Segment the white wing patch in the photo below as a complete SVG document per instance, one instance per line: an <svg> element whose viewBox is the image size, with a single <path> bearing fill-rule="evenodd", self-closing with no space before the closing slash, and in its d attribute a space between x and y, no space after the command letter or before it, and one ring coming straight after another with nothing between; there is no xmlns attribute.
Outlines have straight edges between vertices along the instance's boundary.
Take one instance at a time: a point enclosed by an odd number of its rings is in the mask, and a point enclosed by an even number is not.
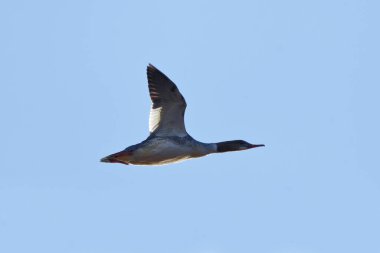
<svg viewBox="0 0 380 253"><path fill-rule="evenodd" d="M155 109L151 108L150 112L149 121L149 132L151 133L155 131L159 126L159 125L161 118L161 113L162 107L160 107Z"/></svg>

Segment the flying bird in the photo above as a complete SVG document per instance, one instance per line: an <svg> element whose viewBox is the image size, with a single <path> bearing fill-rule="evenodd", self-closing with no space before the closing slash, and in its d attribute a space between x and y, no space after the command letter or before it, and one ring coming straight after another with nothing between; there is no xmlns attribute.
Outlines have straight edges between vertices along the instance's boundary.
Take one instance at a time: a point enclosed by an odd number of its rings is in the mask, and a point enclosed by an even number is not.
<svg viewBox="0 0 380 253"><path fill-rule="evenodd" d="M147 68L147 72L149 92L152 103L149 119L149 128L150 134L147 139L138 144L133 145L128 147L122 151L112 154L101 159L101 162L112 163L121 163L127 165L131 164L136 165L161 165L173 163L193 158L197 158L214 153L220 153L234 151L240 151L265 146L262 144L251 144L242 140L236 140L213 143L202 143L192 138L187 132L185 128L184 119L185 110L187 105L185 100L175 84L164 74L150 63Z"/></svg>

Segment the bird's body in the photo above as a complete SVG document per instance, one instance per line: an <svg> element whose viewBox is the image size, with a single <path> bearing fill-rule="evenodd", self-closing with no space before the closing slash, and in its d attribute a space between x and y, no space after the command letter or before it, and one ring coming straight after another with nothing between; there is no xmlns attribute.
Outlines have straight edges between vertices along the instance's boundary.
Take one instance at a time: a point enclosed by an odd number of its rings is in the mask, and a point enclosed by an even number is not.
<svg viewBox="0 0 380 253"><path fill-rule="evenodd" d="M192 138L186 131L184 123L184 115L186 107L185 100L174 83L169 78L156 68L150 64L147 69L150 96L152 101L152 107L150 112L149 125L150 134L148 138L139 144L133 145L120 152L113 154L101 159L102 162L118 163L140 165L163 165L178 162L192 158L201 157L213 153L243 150L258 147L265 145L256 145L240 140L215 143L202 143Z"/></svg>
<svg viewBox="0 0 380 253"><path fill-rule="evenodd" d="M128 154L126 158L129 163L137 165L161 165L178 162L192 158L204 156L213 152L216 152L216 144L207 144L196 141L190 136L188 135L183 137L175 137L177 136L165 137L151 136L142 142L138 144L129 147L122 152Z"/></svg>

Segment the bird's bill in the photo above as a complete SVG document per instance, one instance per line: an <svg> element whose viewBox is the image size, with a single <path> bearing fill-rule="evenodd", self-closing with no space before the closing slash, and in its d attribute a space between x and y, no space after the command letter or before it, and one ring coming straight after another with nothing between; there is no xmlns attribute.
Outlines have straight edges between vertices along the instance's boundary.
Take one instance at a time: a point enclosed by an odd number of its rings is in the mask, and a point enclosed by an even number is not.
<svg viewBox="0 0 380 253"><path fill-rule="evenodd" d="M262 147L266 146L263 144L250 144L252 145L248 148L253 148Z"/></svg>

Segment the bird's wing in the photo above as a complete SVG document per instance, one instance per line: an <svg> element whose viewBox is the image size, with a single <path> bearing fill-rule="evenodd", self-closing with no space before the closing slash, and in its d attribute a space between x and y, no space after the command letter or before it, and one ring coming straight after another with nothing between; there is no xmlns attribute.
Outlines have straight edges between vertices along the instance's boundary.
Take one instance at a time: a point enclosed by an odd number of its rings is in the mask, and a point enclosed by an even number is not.
<svg viewBox="0 0 380 253"><path fill-rule="evenodd" d="M184 117L186 106L186 102L177 87L168 77L155 67L149 63L147 70L148 84L150 96L152 101L152 106L150 111L149 124L149 130L151 134L155 134L157 136L183 136L187 135L184 122Z"/></svg>

